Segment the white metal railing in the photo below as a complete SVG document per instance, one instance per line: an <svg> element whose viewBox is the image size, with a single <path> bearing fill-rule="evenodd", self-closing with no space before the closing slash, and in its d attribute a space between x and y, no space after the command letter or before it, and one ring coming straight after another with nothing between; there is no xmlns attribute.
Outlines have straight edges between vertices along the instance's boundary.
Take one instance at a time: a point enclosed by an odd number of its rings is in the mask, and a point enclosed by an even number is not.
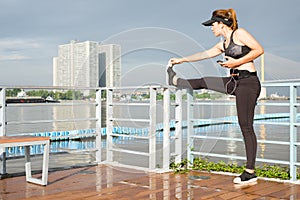
<svg viewBox="0 0 300 200"><path fill-rule="evenodd" d="M297 89L300 85L300 82L281 82L266 82L262 83L262 87L289 87L289 103L258 103L258 106L285 106L289 107L289 113L290 119L289 123L279 122L268 122L268 124L271 124L283 126L288 126L290 134L289 136L290 138L289 142L278 141L262 140L258 140L258 143L272 144L285 145L289 145L290 149L289 154L289 161L278 160L276 159L272 159L256 158L257 161L270 163L279 164L289 165L290 170L290 176L292 181L296 181L297 177L296 172L297 172L297 168L300 164L297 160L297 148L300 144L297 140L297 129L300 125L297 121L297 109L300 105L297 101ZM188 161L193 162L194 155L203 156L207 156L212 157L234 159L241 160L245 160L245 157L241 156L219 154L217 153L202 152L193 150L194 148L194 139L211 140L237 141L241 142L244 140L235 138L227 137L204 136L194 135L193 124L195 120L202 120L200 119L194 119L193 111L195 106L216 105L212 102L193 102L193 90L188 90L187 104L188 116L187 120L188 128L188 134L187 138L188 142ZM230 103L226 105L234 105L234 103ZM265 122L253 122L256 123L267 123Z"/></svg>
<svg viewBox="0 0 300 200"><path fill-rule="evenodd" d="M43 124L48 123L76 123L89 121L95 123L97 127L92 127L96 131L92 134L96 136L96 149L99 149L101 146L101 92L102 92L101 88L74 87L61 87L25 86L6 86L4 87L0 87L0 136L18 135L35 134L32 132L24 132L20 133L14 130L9 132L8 134L7 127L12 126L26 125L31 126L38 126L35 130L36 134L43 132ZM62 91L68 91L66 90L75 91L97 91L96 94L97 97L95 102L91 101L77 102L69 101L58 103L25 103L17 104L13 103L9 104L6 103L6 91L10 89L35 90ZM76 117L60 119L56 119L55 117L47 119L30 119L10 120L6 117L9 113L9 109L13 108L17 108L37 110L31 114L34 115L38 112L38 108L50 106L61 108L62 107L73 107L85 106L83 105L95 106L96 113L95 114L96 117L89 116L84 118ZM6 170L6 148L0 148L0 174L5 174ZM99 163L101 159L101 151L92 150L96 152L96 159ZM55 140L57 139L66 138L66 137L55 136L51 138ZM38 151L42 151L37 145L37 147ZM57 131L55 130L49 130L46 132L53 131ZM19 116L23 113L19 113L18 112ZM85 149L80 150L85 152ZM69 149L72 151L75 149Z"/></svg>
<svg viewBox="0 0 300 200"><path fill-rule="evenodd" d="M148 170L158 170L157 166L157 131L156 127L157 123L157 96L158 92L163 93L163 133L162 150L163 148L162 157L162 166L159 170L168 170L170 162L171 156L174 157L176 162L180 162L182 154L182 93L180 90L176 91L175 113L176 121L176 130L173 138L175 141L175 152L170 153L170 111L171 107L170 94L170 88L161 86L148 86L144 87L139 87L138 90L146 90L150 95L149 102L142 103L130 102L121 103L119 102L114 102L113 97L121 91L128 90L137 90L137 88L107 88L107 144L106 148L107 156L106 162L113 164L115 163L114 157L114 153L117 152L148 157ZM119 121L140 122L147 123L146 127L148 127L147 133L142 136L132 134L124 135L113 133L114 124ZM140 139L148 141L148 152L142 152L138 150L130 150L120 147L116 148L113 144L113 137L127 137L139 140ZM132 118L129 116L122 116L125 118L116 118L114 112L114 108L122 106L130 107L139 106L144 106L149 108L149 119ZM144 167L134 166L137 167L142 168Z"/></svg>
<svg viewBox="0 0 300 200"><path fill-rule="evenodd" d="M204 155L219 158L225 158L241 160L245 160L245 156L228 155L195 151L194 142L196 139L205 140L217 140L242 142L243 140L238 138L195 135L195 131L194 127L195 121L220 122L220 119L195 118L195 107L211 105L231 106L235 104L231 102L219 102L209 101L195 102L193 96L193 91L178 90L174 87L162 86L146 86L142 87L98 88L75 88L39 87L22 87L25 89L51 89L96 90L96 101L92 103L95 107L95 117L89 117L85 119L70 119L71 121L78 120L87 120L95 122L96 148L96 159L97 163L102 163L104 159L101 155L103 149L102 142L103 135L101 121L101 106L103 93L106 92L106 144L105 148L106 154L105 162L112 164L118 162L115 157L116 153L123 153L131 155L131 159L137 156L146 156L148 163L146 170L161 170L165 171L169 169L170 160L174 159L177 164L182 160L183 152L187 152L187 159L192 162L195 156L199 156ZM289 108L290 118L290 122L254 122L258 123L274 124L289 127L290 141L257 140L259 143L283 145L289 145L290 157L288 161L258 158L257 161L289 165L291 180L296 180L296 171L300 164L297 160L297 148L300 144L297 139L297 129L300 125L297 121L297 109L300 105L297 101L297 89L300 85L300 82L263 82L262 87L289 87L289 103L283 103L278 102L270 103L259 102L257 106L277 106ZM134 134L125 134L113 132L119 122L129 122L142 123L146 124L147 131L144 135ZM114 112L116 107L143 107L149 109L148 119L129 116L119 116ZM10 123L25 123L23 122L7 122L6 115L5 90L14 87L3 87L0 91L0 136L6 135L6 125ZM127 149L120 145L116 147L114 138L148 141L148 152L137 149ZM150 95L149 101L123 101L116 100L123 91L131 91L143 90ZM162 141L162 150L161 155L158 155L157 118L161 118L163 124ZM186 118L187 136L187 146L183 146L183 118ZM163 95L162 107L159 109L157 98L159 93ZM170 123L175 120L174 135L171 136ZM27 123L35 123L40 124L46 120L36 120L34 121L24 121ZM171 140L174 140L174 151L171 153ZM158 157L162 157L162 165L158 167ZM183 117L183 111L185 103L187 115ZM175 95L175 101L171 101L171 95ZM5 151L0 148L0 154L3 155ZM45 121L49 122L58 120L53 119ZM140 167L137 165L132 165L128 167ZM182 96L187 95L186 101ZM23 106L37 106L28 104ZM174 117L169 114L174 112ZM60 120L66 122L69 120Z"/></svg>

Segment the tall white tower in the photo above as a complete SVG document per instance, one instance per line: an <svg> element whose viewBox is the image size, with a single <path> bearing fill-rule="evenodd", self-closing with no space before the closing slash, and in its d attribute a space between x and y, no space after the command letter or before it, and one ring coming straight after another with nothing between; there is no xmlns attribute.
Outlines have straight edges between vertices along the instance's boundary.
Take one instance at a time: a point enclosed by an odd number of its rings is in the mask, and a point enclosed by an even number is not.
<svg viewBox="0 0 300 200"><path fill-rule="evenodd" d="M121 54L121 49L119 45L111 44L101 45L97 42L91 41L80 42L76 41L71 41L69 44L59 45L58 52L58 56L53 58L53 86L68 86L91 87L106 86L111 87L120 86L121 64L120 60ZM88 91L84 95L88 95Z"/></svg>
<svg viewBox="0 0 300 200"><path fill-rule="evenodd" d="M261 55L261 82L264 82L265 80L265 66L264 55L265 54ZM259 98L259 99L264 98L268 97L267 96L267 91L266 87L261 87L261 92Z"/></svg>
<svg viewBox="0 0 300 200"><path fill-rule="evenodd" d="M117 87L121 86L121 81L120 83L121 77L121 49L120 45L113 44L110 44L106 45L100 45L99 48L100 71L100 79L99 84L100 86L113 87Z"/></svg>

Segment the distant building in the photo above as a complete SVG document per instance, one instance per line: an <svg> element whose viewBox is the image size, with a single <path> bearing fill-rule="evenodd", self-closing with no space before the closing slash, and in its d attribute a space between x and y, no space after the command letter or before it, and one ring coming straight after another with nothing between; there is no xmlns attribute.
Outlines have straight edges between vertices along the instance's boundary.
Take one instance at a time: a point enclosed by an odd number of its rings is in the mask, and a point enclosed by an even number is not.
<svg viewBox="0 0 300 200"><path fill-rule="evenodd" d="M97 42L91 41L80 42L76 41L71 41L70 44L59 45L58 52L58 56L53 58L53 86L68 86L91 87L113 87L120 86L121 66L121 49L119 45L111 44L101 45ZM89 94L88 90L85 95Z"/></svg>
<svg viewBox="0 0 300 200"><path fill-rule="evenodd" d="M109 45L99 45L99 64L100 68L99 78L100 76L99 82L99 86L104 87L120 87L121 85L121 49L119 45L111 44L107 44Z"/></svg>

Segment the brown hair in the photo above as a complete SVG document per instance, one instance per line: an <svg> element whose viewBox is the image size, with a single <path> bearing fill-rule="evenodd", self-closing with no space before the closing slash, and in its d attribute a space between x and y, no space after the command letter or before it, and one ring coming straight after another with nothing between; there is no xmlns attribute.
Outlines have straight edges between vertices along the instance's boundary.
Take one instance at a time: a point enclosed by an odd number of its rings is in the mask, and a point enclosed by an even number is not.
<svg viewBox="0 0 300 200"><path fill-rule="evenodd" d="M227 20L232 23L231 24L229 27L233 30L239 29L238 28L238 26L236 17L236 13L234 9L230 8L231 9L221 9L213 11L213 16L218 17L223 19L227 19Z"/></svg>

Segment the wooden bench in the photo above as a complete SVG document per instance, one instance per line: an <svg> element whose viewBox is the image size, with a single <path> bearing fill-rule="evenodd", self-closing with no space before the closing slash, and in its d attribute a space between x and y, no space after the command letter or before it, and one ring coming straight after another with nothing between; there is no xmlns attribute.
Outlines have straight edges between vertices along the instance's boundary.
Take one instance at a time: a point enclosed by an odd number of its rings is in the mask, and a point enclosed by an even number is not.
<svg viewBox="0 0 300 200"><path fill-rule="evenodd" d="M29 136L0 136L0 149L2 148L20 146L24 146L25 148L25 165L26 181L29 182L46 186L48 181L48 173L49 155L50 143L50 139L49 137ZM32 177L31 171L30 150L30 146L34 146L32 145L44 145L43 161L42 172L42 178L40 179ZM3 158L3 162L4 164L5 162L5 152ZM5 163L4 165L4 170L3 170L6 174L6 169Z"/></svg>

